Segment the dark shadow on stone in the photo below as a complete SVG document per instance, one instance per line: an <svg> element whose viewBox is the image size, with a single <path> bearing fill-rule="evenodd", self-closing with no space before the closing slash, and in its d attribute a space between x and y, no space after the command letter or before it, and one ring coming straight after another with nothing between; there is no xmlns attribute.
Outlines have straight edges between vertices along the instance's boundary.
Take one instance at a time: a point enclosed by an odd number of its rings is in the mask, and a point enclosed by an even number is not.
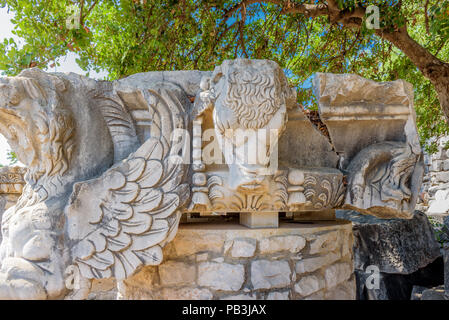
<svg viewBox="0 0 449 320"><path fill-rule="evenodd" d="M444 266L442 257L440 257L426 267L422 268L411 274L407 275L396 274L380 273L379 289L368 289L366 285L366 280L369 275L362 271L356 269L357 296L357 300L410 300L411 298L413 287L418 286L428 288L439 286L444 283Z"/></svg>

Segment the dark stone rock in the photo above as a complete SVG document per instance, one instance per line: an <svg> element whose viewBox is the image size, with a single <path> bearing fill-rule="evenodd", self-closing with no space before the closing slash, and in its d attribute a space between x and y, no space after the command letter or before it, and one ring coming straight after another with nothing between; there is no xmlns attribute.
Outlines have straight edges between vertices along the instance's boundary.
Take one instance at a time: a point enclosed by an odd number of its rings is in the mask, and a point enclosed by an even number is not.
<svg viewBox="0 0 449 320"><path fill-rule="evenodd" d="M444 285L433 288L427 289L423 291L421 296L421 300L446 300L444 294Z"/></svg>
<svg viewBox="0 0 449 320"><path fill-rule="evenodd" d="M357 296L357 300L408 300L412 289L403 275L392 275L385 273L379 273L379 286L376 288L368 288L366 284L368 279L369 274L359 270L356 270Z"/></svg>
<svg viewBox="0 0 449 320"><path fill-rule="evenodd" d="M413 286L411 297L411 300L421 300L423 292L428 289L428 288L420 286Z"/></svg>
<svg viewBox="0 0 449 320"><path fill-rule="evenodd" d="M441 285L444 281L444 276L443 272L444 268L442 257L439 257L432 263L425 267L420 269L409 275L381 273L379 275L379 287L370 289L367 283L372 283L368 277L372 274L359 270L355 270L357 290L357 300L408 300L413 299L413 288L417 286L427 289Z"/></svg>
<svg viewBox="0 0 449 320"><path fill-rule="evenodd" d="M342 219L353 221L354 240L354 261L356 270L365 271L368 266L373 265L379 268L380 273L409 275L428 265L441 256L439 243L437 242L431 225L426 215L416 210L412 219L381 219L361 214L354 211L337 210L336 217ZM409 296L411 292L410 287Z"/></svg>
<svg viewBox="0 0 449 320"><path fill-rule="evenodd" d="M444 248L443 249L444 269L444 289L446 298L448 298L449 300L449 244L445 244Z"/></svg>
<svg viewBox="0 0 449 320"><path fill-rule="evenodd" d="M446 231L449 231L449 216L445 216L443 219L443 223L446 228Z"/></svg>
<svg viewBox="0 0 449 320"><path fill-rule="evenodd" d="M354 259L357 288L357 300L410 300L415 295L419 295L416 288L421 287L422 291L444 284L444 265L440 250L440 246L436 239L431 225L426 215L416 210L411 220L399 219L381 219L351 211L337 210L336 218L349 220L353 222L354 240ZM367 271L368 266L374 266L378 268L378 287L373 287L373 274Z"/></svg>

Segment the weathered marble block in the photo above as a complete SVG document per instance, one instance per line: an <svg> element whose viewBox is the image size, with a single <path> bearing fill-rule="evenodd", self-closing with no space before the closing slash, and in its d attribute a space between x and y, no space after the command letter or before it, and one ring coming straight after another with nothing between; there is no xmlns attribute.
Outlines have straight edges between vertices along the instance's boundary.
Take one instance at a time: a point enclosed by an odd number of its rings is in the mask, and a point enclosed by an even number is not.
<svg viewBox="0 0 449 320"><path fill-rule="evenodd" d="M333 74L319 73L314 79L314 87L318 102L321 119L328 128L331 141L340 159L340 167L348 176L348 186L343 207L383 218L411 218L421 186L424 169L423 156L416 127L416 117L413 104L413 89L410 84L402 80L380 83L350 74Z"/></svg>
<svg viewBox="0 0 449 320"><path fill-rule="evenodd" d="M381 217L411 217L422 177L422 156L417 137L411 87L403 81L378 83L350 75L317 74L315 84L321 119L327 127L331 137L324 136L305 115L296 102L296 91L291 88L282 69L274 61L238 59L225 61L213 71L179 71L143 73L112 82L96 81L74 74L46 73L38 69L26 69L18 77L0 78L0 133L6 137L19 158L28 168L22 195L16 205L4 212L2 224L3 239L0 248L0 298L23 299L87 298L93 279L113 278L124 281L146 266L160 265L163 260L163 248L177 237L178 226L183 214L224 215L237 212L244 216L243 223L254 228L262 215L269 218L267 226L278 227L278 212L315 214L319 216L342 206ZM337 265L322 278L312 277L299 286L302 295L335 281L334 275L348 273ZM205 275L229 268L224 264L209 262L203 269ZM254 270L284 268L285 263L273 267L261 262ZM201 283L208 283L210 277L205 276Z"/></svg>

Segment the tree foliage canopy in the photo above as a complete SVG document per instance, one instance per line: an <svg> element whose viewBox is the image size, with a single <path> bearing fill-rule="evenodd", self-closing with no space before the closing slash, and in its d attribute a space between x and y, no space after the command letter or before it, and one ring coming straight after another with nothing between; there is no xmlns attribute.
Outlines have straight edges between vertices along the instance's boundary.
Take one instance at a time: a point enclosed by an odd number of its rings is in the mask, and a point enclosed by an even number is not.
<svg viewBox="0 0 449 320"><path fill-rule="evenodd" d="M292 84L298 88L298 102L309 108L316 108L310 88L310 79L314 72L356 73L364 77L380 81L404 79L412 83L415 89L415 104L422 141L449 133L442 106L444 102L440 94L445 89L436 88L431 66L440 61L444 69L449 61L449 0L339 0L331 1L277 0L269 1L247 0L121 0L0 0L0 6L7 6L14 14L15 34L24 39L24 45L19 45L12 39L4 39L0 46L5 55L0 56L0 69L7 75L15 75L25 68L37 66L45 69L58 63L58 59L71 51L79 55L78 63L85 72L106 70L111 80L146 71L192 69L209 70L225 59L240 57L275 60L284 68ZM365 10L371 4L380 8L380 30L368 29L364 22L368 16ZM403 43L408 41L407 36L413 39L411 51ZM79 14L79 28L72 28L74 19ZM429 61L421 63L421 57ZM413 47L413 40L418 46ZM434 144L427 149L434 149ZM417 48L424 51L415 52Z"/></svg>

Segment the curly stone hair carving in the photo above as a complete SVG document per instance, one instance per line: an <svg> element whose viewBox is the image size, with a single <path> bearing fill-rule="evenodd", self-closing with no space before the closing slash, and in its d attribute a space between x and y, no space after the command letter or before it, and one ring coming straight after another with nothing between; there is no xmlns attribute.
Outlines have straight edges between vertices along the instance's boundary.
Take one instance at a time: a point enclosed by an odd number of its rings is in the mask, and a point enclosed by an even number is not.
<svg viewBox="0 0 449 320"><path fill-rule="evenodd" d="M37 132L31 140L37 141L39 145L39 165L29 165L29 170L25 178L32 185L36 184L38 180L44 177L54 177L64 175L68 170L74 147L74 137L75 125L71 111L63 107L60 95L65 89L64 83L56 77L47 75L39 70L26 70L19 75L23 88L21 100L28 98L36 102L32 117Z"/></svg>
<svg viewBox="0 0 449 320"><path fill-rule="evenodd" d="M228 75L228 88L225 100L225 105L234 111L240 124L245 128L250 129L257 129L266 126L275 113L279 110L281 101L279 94L279 89L280 85L278 80L271 75L254 72L248 69L242 72L235 71Z"/></svg>
<svg viewBox="0 0 449 320"><path fill-rule="evenodd" d="M198 115L202 114L205 110L216 108L217 99L222 95L221 105L231 110L235 117L235 122L244 129L259 129L266 126L283 104L289 109L296 107L296 91L289 86L286 76L280 67L274 61L262 60L236 59L235 60L225 60L220 67L216 67L212 75L203 78L200 86L202 90L199 95L199 99L195 103L195 107L194 114ZM221 131L225 130L230 124L230 121L224 121L218 117L214 120L217 128Z"/></svg>

